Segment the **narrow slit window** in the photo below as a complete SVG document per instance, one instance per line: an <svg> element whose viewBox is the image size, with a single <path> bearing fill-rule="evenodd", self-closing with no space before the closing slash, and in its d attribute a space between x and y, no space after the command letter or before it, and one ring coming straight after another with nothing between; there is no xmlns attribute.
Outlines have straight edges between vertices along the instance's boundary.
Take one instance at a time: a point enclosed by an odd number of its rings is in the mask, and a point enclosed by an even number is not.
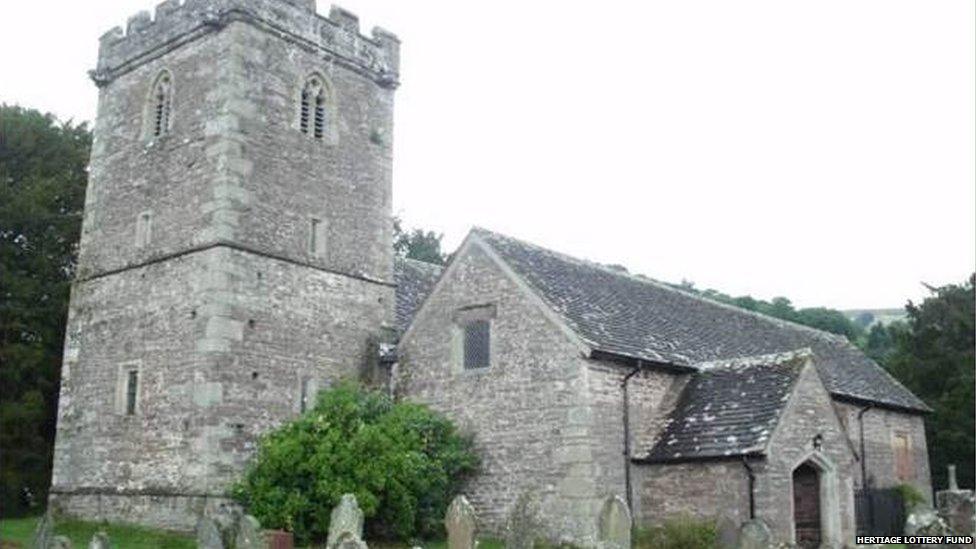
<svg viewBox="0 0 976 549"><path fill-rule="evenodd" d="M465 369L472 369L487 368L490 363L490 322L487 320L476 320L465 325L464 330L463 353L463 364Z"/></svg>
<svg viewBox="0 0 976 549"><path fill-rule="evenodd" d="M138 388L138 370L129 370L127 373L126 382L125 405L125 414L129 416L135 415L137 402Z"/></svg>
<svg viewBox="0 0 976 549"><path fill-rule="evenodd" d="M137 218L136 231L136 247L141 248L148 246L151 240L152 212L141 212Z"/></svg>
<svg viewBox="0 0 976 549"><path fill-rule="evenodd" d="M310 383L308 378L303 378L301 382L300 393L300 412L303 413L308 409L309 391L309 387Z"/></svg>
<svg viewBox="0 0 976 549"><path fill-rule="evenodd" d="M311 218L309 224L308 249L308 253L315 256L321 256L324 248L323 221L317 218Z"/></svg>
<svg viewBox="0 0 976 549"><path fill-rule="evenodd" d="M169 132L172 98L172 84L169 74L164 73L158 77L152 93L151 116L152 116L151 133L152 137L159 137Z"/></svg>

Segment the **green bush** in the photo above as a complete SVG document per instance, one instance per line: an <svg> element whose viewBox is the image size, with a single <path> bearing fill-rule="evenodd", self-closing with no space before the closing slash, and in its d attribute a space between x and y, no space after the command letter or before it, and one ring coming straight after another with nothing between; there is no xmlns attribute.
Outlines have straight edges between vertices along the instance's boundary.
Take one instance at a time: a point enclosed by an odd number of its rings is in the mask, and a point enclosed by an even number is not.
<svg viewBox="0 0 976 549"><path fill-rule="evenodd" d="M443 517L450 500L458 493L461 483L479 465L470 437L461 435L447 419L418 404L396 403L383 394L346 383L321 393L315 407L297 419L268 434L262 441L255 461L232 490L232 495L267 527L291 530L300 544L326 539L331 511L344 493L354 493L365 515L367 533L374 538L407 540L415 536L443 536Z"/></svg>
<svg viewBox="0 0 976 549"><path fill-rule="evenodd" d="M926 501L924 495L915 487L909 484L903 484L896 485L895 489L901 496L906 513L910 512L918 505Z"/></svg>
<svg viewBox="0 0 976 549"><path fill-rule="evenodd" d="M658 549L697 549L714 547L716 540L716 533L714 521L697 519L691 517L683 516L668 520L659 525L636 529L634 535L634 544L635 548Z"/></svg>

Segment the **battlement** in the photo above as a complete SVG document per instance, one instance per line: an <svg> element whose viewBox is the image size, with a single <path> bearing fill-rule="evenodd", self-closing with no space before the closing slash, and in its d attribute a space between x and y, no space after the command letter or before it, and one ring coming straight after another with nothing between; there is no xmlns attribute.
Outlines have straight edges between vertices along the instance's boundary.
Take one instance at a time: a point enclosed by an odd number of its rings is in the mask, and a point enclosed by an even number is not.
<svg viewBox="0 0 976 549"><path fill-rule="evenodd" d="M154 16L145 10L129 18L125 30L116 26L101 37L97 69L92 72L92 78L101 85L147 60L236 21L244 21L268 28L301 44L322 49L341 61L368 74L382 85L396 86L399 70L399 41L395 35L378 27L373 28L371 37L360 35L358 16L333 5L327 18L316 13L316 0L167 0L156 6Z"/></svg>

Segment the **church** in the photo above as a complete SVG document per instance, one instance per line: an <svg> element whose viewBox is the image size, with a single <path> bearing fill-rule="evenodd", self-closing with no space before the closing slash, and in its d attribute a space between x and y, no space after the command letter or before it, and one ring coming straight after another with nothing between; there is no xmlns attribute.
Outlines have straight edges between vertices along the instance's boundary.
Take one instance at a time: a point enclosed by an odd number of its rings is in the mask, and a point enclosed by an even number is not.
<svg viewBox="0 0 976 549"><path fill-rule="evenodd" d="M923 417L930 409L843 337L724 305L643 277L638 277L484 229L473 228L445 268L393 256L392 244L392 107L400 76L399 39L382 28L364 36L355 15L336 7L321 17L313 0L168 0L101 37L98 64L90 74L100 92L77 275L72 291L65 345L50 505L64 515L191 530L201 512L226 499L226 490L252 459L260 435L305 411L318 390L349 377L380 386L401 399L425 403L473 434L484 465L465 489L486 533L500 535L515 503L528 497L537 505L545 536L553 541L595 546L598 509L609 495L627 501L636 524L653 524L678 516L767 522L777 542L833 547L851 543L856 530L855 492L910 483L929 498L931 490Z"/></svg>

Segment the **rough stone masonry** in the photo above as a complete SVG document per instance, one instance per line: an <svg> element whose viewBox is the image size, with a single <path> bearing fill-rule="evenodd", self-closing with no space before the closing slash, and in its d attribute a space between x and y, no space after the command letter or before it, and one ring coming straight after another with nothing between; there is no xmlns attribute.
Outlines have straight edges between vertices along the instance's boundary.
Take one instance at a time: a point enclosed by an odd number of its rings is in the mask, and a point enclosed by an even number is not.
<svg viewBox="0 0 976 549"><path fill-rule="evenodd" d="M356 16L334 7L327 18L317 15L314 0L169 0L103 35L93 79L100 89L77 279L71 294L50 504L64 514L98 519L125 520L190 531L203 508L215 505L252 453L258 435L309 406L316 390L371 367L376 347L388 338L393 325L391 222L391 132L394 91L398 82L399 40L380 28L361 36Z"/></svg>

